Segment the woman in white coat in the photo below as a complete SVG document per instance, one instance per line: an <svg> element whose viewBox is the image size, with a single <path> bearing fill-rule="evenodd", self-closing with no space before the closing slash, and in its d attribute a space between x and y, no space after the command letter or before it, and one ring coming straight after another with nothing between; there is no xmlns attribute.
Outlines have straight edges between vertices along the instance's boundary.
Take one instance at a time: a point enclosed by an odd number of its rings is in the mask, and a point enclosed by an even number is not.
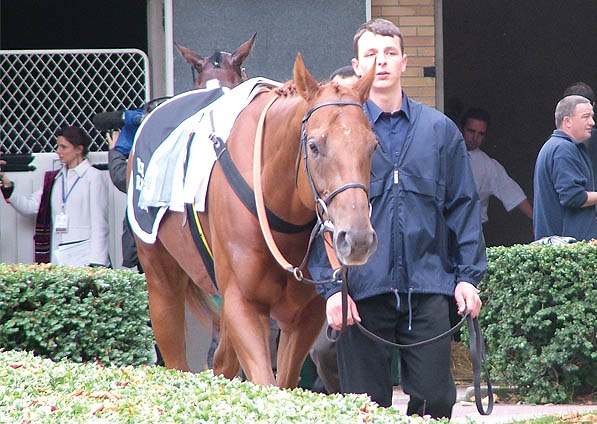
<svg viewBox="0 0 597 424"><path fill-rule="evenodd" d="M93 265L109 266L108 243L109 234L108 215L108 187L106 177L86 159L90 138L80 127L71 126L60 129L57 133L57 153L62 166L58 171L49 171L45 174L43 187L29 195L20 194L12 182L2 173L2 192L7 202L24 216L36 216L36 224L34 240L36 262L50 262L60 265L78 266Z"/></svg>

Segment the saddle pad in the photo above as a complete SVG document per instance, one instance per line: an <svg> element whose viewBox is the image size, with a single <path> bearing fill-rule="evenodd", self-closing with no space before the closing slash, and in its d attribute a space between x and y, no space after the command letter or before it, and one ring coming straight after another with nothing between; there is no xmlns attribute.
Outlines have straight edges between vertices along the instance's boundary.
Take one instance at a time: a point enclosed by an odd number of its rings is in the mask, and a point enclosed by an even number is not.
<svg viewBox="0 0 597 424"><path fill-rule="evenodd" d="M253 78L228 91L222 89L210 90L197 90L179 95L164 103L154 110L142 123L135 138L132 157L132 173L130 177L127 204L127 213L132 230L145 243L154 244L161 219L168 209L183 212L185 203L196 203L198 211L203 211L209 178L216 158L209 136L214 131L221 139L226 140L237 116L259 91L253 88L263 85L279 87L280 83L263 78ZM186 160L193 165L186 170L184 165Z"/></svg>

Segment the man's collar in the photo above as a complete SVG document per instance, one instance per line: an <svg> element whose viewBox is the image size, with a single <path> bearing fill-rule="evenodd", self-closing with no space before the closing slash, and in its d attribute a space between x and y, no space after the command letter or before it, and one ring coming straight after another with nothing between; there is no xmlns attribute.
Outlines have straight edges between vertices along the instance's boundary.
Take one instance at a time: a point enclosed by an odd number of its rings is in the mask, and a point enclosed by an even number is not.
<svg viewBox="0 0 597 424"><path fill-rule="evenodd" d="M366 107L368 113L371 118L372 122L376 122L379 118L384 112L373 100L369 99L365 104L365 109ZM386 113L391 116L396 116L402 112L409 121L410 119L410 113L409 100L405 92L402 90L402 101L401 108L397 111L391 113Z"/></svg>

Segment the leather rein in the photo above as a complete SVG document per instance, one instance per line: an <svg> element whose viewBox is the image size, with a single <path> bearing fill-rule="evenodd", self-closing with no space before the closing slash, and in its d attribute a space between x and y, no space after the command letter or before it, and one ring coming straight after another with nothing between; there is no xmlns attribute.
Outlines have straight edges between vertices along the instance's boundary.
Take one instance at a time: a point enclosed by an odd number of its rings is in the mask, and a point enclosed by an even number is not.
<svg viewBox="0 0 597 424"><path fill-rule="evenodd" d="M338 194L348 189L355 188L364 190L369 195L368 189L363 183L349 182L335 189L325 198L321 197L316 188L309 168L306 125L308 120L315 111L326 106L345 106L349 105L363 107L361 103L350 101L328 101L320 103L307 110L301 121L301 134L295 174L295 184L298 185L298 176L301 153L307 178L314 197L316 216L317 221L311 232L306 253L300 265L294 266L286 260L275 243L268 220L263 194L261 174L264 127L267 112L279 96L273 96L266 105L260 115L255 136L253 170L253 183L258 221L266 243L272 255L281 267L292 275L298 281L314 285L342 282L342 329L337 336L333 336L333 328L327 327L327 338L331 341L338 341L347 325L348 291L348 267L338 261L334 251L331 236L334 230L334 225L329 219L327 207ZM379 337L368 330L359 322L354 321L358 328L369 338L390 347L401 349L409 349L427 345L453 335L467 322L468 326L470 348L472 361L475 399L477 409L481 415L490 415L493 409L494 399L488 370L485 365L485 376L487 384L488 405L486 411L482 405L481 380L481 368L485 363L484 343L478 319L473 317L466 311L460 322L445 332L427 340L410 344L397 344ZM332 279L315 281L304 276L303 270L307 263L313 241L320 233L323 237L327 255L333 270Z"/></svg>

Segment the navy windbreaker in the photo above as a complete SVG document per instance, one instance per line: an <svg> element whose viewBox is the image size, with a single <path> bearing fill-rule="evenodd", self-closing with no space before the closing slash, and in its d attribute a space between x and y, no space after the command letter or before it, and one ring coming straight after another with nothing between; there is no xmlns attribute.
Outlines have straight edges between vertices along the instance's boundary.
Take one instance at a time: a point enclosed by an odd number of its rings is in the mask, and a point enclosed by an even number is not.
<svg viewBox="0 0 597 424"><path fill-rule="evenodd" d="M391 291L402 293L423 293L453 295L456 283L463 280L478 285L486 270L486 255L480 217L480 205L463 138L456 125L443 114L405 96L403 100L409 102L409 126L400 157L396 160L392 154L378 147L373 155L370 188L370 199L372 206L371 220L379 241L378 248L366 264L349 268L349 293L355 301ZM331 277L331 270L322 241L318 239L310 258L309 269L314 279L322 280ZM318 293L327 298L340 290L340 284L318 285Z"/></svg>

